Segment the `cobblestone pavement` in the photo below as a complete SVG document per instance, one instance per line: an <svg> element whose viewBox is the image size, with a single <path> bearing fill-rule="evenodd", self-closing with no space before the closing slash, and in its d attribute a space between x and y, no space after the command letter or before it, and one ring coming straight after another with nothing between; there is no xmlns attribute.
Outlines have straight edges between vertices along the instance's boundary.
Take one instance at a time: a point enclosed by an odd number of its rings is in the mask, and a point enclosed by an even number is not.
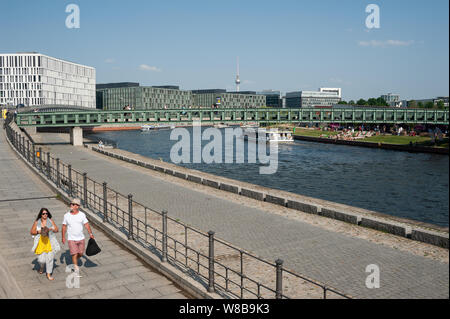
<svg viewBox="0 0 450 319"><path fill-rule="evenodd" d="M72 264L67 245L62 246L59 232L57 237L62 249L55 257L54 275L55 280L51 282L47 280L45 274L39 275L36 255L31 252L33 241L29 231L41 207L45 207L49 209L60 230L64 213L68 211L68 207L62 202L56 199L54 193L37 178L13 152L5 140L4 132L0 131L0 253L9 273L14 279L24 298L45 298L162 298L167 299L172 298L183 299L187 296L170 281L165 277L155 272L149 268L135 256L112 241L101 231L92 226L94 234L102 251L99 255L81 258L81 268L80 288L66 288L66 278L69 274L65 272L67 264ZM0 278L0 291L10 289L6 284L7 280ZM0 294L0 298L7 298L5 294Z"/></svg>
<svg viewBox="0 0 450 319"><path fill-rule="evenodd" d="M81 172L87 172L89 177L99 182L106 181L110 187L124 194L133 194L135 200L159 211L166 209L172 217L177 218L203 231L215 230L216 236L256 254L270 261L280 258L284 260L286 267L314 279L330 285L358 298L449 298L449 271L448 264L384 246L358 238L354 238L299 221L293 220L217 197L199 192L192 188L183 187L153 176L122 162L110 159L81 147L75 148L63 142L67 141L55 134L39 134L40 138L52 144L45 145L55 157L59 157L63 162L72 164L73 168ZM366 267L371 264L377 265L381 273L379 289L368 289L365 284L367 276Z"/></svg>

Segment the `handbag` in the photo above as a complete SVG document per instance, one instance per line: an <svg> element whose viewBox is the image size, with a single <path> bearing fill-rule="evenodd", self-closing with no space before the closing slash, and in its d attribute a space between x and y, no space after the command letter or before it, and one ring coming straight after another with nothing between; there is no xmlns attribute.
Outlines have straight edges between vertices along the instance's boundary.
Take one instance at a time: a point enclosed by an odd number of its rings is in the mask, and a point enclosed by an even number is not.
<svg viewBox="0 0 450 319"><path fill-rule="evenodd" d="M101 250L100 247L99 247L94 239L90 238L88 242L88 244L86 250L86 255L88 256L92 256L97 254L102 251Z"/></svg>

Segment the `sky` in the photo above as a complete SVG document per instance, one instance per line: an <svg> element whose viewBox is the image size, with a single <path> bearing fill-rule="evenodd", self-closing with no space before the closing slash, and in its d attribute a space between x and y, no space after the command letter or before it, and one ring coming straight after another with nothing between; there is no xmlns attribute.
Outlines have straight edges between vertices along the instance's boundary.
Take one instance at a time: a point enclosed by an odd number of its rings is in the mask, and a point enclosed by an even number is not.
<svg viewBox="0 0 450 319"><path fill-rule="evenodd" d="M180 0L157 1L141 0L118 1L114 0L2 0L0 12L0 53L35 52L95 67L97 72L97 83L122 82L138 82L142 85L178 85L182 90L220 88L234 91L238 56L240 66L241 90L260 91L270 89L286 92L305 90L316 90L320 87L341 87L344 100L375 97L388 93L398 93L401 99L422 99L449 95L449 0L420 1L392 0L281 0L277 1L255 0L226 1ZM75 4L79 7L80 28L67 28L66 20L74 12L65 12L68 4ZM368 28L366 20L373 12L365 12L369 3L379 6L379 28Z"/></svg>

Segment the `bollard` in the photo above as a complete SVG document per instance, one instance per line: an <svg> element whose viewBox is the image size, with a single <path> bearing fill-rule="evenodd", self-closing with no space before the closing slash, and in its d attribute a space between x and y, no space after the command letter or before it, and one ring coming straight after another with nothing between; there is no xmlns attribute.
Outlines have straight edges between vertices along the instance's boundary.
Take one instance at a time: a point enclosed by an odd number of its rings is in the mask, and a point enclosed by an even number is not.
<svg viewBox="0 0 450 319"><path fill-rule="evenodd" d="M133 219L132 202L132 197L133 197L130 193L128 196L128 206L129 222L128 239L133 239Z"/></svg>
<svg viewBox="0 0 450 319"><path fill-rule="evenodd" d="M68 184L69 190L68 188L69 196L71 197L73 196L72 191L72 168L70 164L68 166L68 182L69 186Z"/></svg>
<svg viewBox="0 0 450 319"><path fill-rule="evenodd" d="M107 222L108 221L107 216L107 183L105 182L103 182L103 222Z"/></svg>
<svg viewBox="0 0 450 319"><path fill-rule="evenodd" d="M83 173L83 198L84 206L87 207L88 207L88 203L87 190L87 173Z"/></svg>
<svg viewBox="0 0 450 319"><path fill-rule="evenodd" d="M214 284L214 234L216 234L212 231L208 231L209 239L209 275L208 288L208 292L213 292L215 291Z"/></svg>
<svg viewBox="0 0 450 319"><path fill-rule="evenodd" d="M163 227L162 242L162 262L167 262L167 211L162 211L162 223Z"/></svg>
<svg viewBox="0 0 450 319"><path fill-rule="evenodd" d="M58 157L56 160L56 182L57 188L60 188L61 187L60 172L60 160Z"/></svg>
<svg viewBox="0 0 450 319"><path fill-rule="evenodd" d="M282 268L283 260L279 259L278 259L275 261L276 265L276 299L282 299Z"/></svg>

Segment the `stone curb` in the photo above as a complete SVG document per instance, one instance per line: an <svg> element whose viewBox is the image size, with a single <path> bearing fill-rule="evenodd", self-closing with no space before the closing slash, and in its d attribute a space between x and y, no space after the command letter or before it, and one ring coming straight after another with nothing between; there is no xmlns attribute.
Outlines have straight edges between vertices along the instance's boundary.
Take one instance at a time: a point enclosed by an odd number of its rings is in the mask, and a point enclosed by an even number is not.
<svg viewBox="0 0 450 319"><path fill-rule="evenodd" d="M259 191L209 179L194 175L178 172L175 170L167 169L149 164L142 165L157 171L169 173L170 175L218 189L254 199L297 210L305 213L314 214L356 225L381 231L395 235L449 249L449 237L448 233L442 233L434 231L430 231L424 228L419 228L412 230L412 227L403 225L394 221L386 220L381 220L355 213L324 207L318 204L303 202L297 199L291 199L273 195ZM96 147L90 147L93 151L131 163L137 160L123 156L119 156L114 153L99 149Z"/></svg>

